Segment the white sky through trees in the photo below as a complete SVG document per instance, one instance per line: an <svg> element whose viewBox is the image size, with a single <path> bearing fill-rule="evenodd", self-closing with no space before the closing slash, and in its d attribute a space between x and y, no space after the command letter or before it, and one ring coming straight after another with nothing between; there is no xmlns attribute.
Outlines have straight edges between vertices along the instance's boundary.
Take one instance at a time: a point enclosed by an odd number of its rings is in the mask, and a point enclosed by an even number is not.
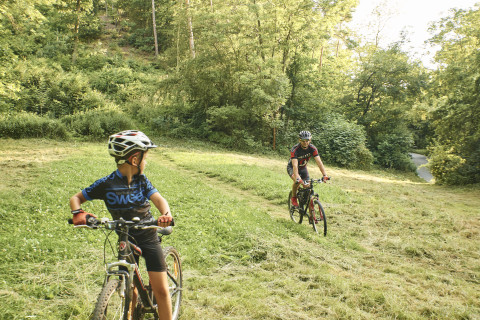
<svg viewBox="0 0 480 320"><path fill-rule="evenodd" d="M431 68L435 67L432 61L435 49L423 43L431 37L428 31L430 23L438 20L449 15L451 8L464 9L474 8L476 3L480 4L480 0L359 0L359 4L354 12L352 21L349 26L358 33L370 41L375 39L374 34L380 25L382 29L380 33L381 38L379 44L384 47L393 42L400 40L402 31L406 31L410 43L402 48L411 53L413 57L422 60L425 66ZM382 14L379 22L373 11L378 7Z"/></svg>

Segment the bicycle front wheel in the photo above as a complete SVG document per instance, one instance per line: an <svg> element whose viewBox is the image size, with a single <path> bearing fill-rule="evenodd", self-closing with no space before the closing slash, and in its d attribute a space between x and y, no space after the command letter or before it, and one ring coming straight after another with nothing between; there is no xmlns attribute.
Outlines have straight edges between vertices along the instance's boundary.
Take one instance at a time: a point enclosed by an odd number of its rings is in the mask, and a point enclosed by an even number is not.
<svg viewBox="0 0 480 320"><path fill-rule="evenodd" d="M117 279L111 279L104 286L99 296L91 319L94 320L117 320L124 319L124 313L129 311L125 307L125 298L127 294L124 288L122 291L122 281Z"/></svg>
<svg viewBox="0 0 480 320"><path fill-rule="evenodd" d="M313 206L312 203L309 207L309 214L313 221L312 222L313 228L315 232L320 233L322 232L322 227L323 229L323 233L325 237L327 233L327 219L323 208L321 204L317 199L313 200Z"/></svg>
<svg viewBox="0 0 480 320"><path fill-rule="evenodd" d="M289 213L292 220L293 221L296 223L297 223L301 224L303 219L303 214L300 213L299 209L294 207L291 203L292 191L290 191L288 198L288 203Z"/></svg>
<svg viewBox="0 0 480 320"><path fill-rule="evenodd" d="M174 320L178 319L180 312L180 307L182 296L182 274L180 258L178 252L172 247L168 247L164 249L164 254L167 267L167 273L169 288L172 304L172 319Z"/></svg>

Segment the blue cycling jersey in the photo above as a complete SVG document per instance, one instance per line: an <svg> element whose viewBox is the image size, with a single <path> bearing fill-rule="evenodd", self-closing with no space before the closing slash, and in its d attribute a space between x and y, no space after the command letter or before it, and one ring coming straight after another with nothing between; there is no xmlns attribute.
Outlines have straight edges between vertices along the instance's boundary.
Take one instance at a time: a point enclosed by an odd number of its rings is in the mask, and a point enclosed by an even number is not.
<svg viewBox="0 0 480 320"><path fill-rule="evenodd" d="M148 200L157 190L146 177L145 175L134 175L129 185L127 178L121 174L118 169L109 175L96 181L90 186L82 190L83 196L88 200L92 200L96 199L103 200L108 210L114 219L124 218L126 220L131 220L135 217L144 218L152 218L150 211L151 206ZM152 240L157 239L155 230L150 229L148 230L130 230L133 236L138 242L145 241L148 237Z"/></svg>

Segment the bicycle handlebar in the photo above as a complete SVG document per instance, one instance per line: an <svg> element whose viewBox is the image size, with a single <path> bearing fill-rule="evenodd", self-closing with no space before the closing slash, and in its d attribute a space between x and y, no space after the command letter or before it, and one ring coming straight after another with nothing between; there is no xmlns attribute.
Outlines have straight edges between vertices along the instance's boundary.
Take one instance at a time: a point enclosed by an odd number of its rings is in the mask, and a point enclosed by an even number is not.
<svg viewBox="0 0 480 320"><path fill-rule="evenodd" d="M330 177L326 176L323 178L319 179L308 179L304 181L307 184L314 182L315 183L326 183L326 181L331 179ZM297 179L297 183L298 182L301 180ZM325 180L323 179L325 178Z"/></svg>
<svg viewBox="0 0 480 320"><path fill-rule="evenodd" d="M106 218L97 219L93 217L89 217L86 225L77 225L73 227L78 228L83 228L96 229L102 227L106 228L104 229L114 230L122 226L128 226L135 229L157 229L157 231L163 235L170 235L173 231L174 222L172 219L171 225L167 227L161 227L157 225L157 220L153 218L149 220L143 221L140 220L128 221L121 218L117 220L110 220ZM73 224L73 219L68 219L68 224Z"/></svg>

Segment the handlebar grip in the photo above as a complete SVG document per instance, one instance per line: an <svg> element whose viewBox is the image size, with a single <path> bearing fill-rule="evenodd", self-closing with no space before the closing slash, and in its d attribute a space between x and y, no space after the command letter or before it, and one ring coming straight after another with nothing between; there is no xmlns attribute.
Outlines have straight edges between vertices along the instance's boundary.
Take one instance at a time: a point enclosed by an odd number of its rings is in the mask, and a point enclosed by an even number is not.
<svg viewBox="0 0 480 320"><path fill-rule="evenodd" d="M86 222L86 225L94 225L98 224L99 220L92 216L89 216L89 217ZM68 224L74 224L73 219L71 218L69 219L68 220Z"/></svg>

